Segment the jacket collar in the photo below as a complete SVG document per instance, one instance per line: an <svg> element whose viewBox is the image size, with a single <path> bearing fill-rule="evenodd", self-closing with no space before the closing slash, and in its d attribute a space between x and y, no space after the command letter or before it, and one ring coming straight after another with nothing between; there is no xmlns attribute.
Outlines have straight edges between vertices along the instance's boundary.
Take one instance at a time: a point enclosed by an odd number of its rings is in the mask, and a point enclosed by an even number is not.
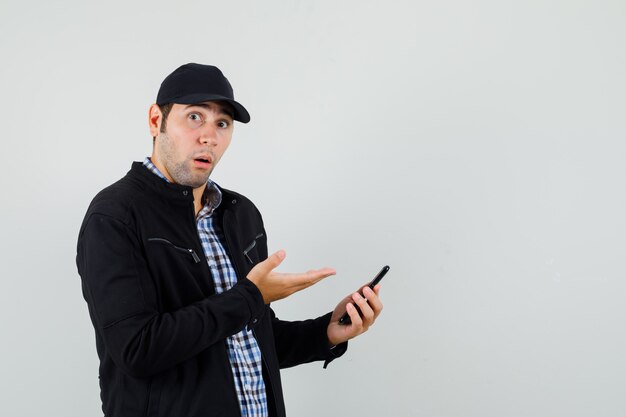
<svg viewBox="0 0 626 417"><path fill-rule="evenodd" d="M188 203L193 201L193 187L167 182L163 180L148 170L142 163L137 161L132 163L128 176L132 179L138 181L147 188L158 195L169 200ZM222 193L222 203L218 208L218 210L229 208L237 203L239 196L238 194L223 188L214 183Z"/></svg>

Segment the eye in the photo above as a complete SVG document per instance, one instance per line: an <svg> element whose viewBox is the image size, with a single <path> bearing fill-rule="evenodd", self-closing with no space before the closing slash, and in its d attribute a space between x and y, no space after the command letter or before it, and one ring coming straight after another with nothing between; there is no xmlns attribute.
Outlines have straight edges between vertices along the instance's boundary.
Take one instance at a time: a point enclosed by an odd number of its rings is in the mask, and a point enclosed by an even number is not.
<svg viewBox="0 0 626 417"><path fill-rule="evenodd" d="M195 121L200 122L202 121L202 117L197 113L191 113L189 114L189 118L191 121Z"/></svg>
<svg viewBox="0 0 626 417"><path fill-rule="evenodd" d="M204 122L204 120L201 114L196 112L193 112L188 114L187 118L187 122L190 127L195 128L200 127Z"/></svg>
<svg viewBox="0 0 626 417"><path fill-rule="evenodd" d="M228 128L228 127L230 124L231 123L225 120L221 120L218 122L218 126L223 129Z"/></svg>

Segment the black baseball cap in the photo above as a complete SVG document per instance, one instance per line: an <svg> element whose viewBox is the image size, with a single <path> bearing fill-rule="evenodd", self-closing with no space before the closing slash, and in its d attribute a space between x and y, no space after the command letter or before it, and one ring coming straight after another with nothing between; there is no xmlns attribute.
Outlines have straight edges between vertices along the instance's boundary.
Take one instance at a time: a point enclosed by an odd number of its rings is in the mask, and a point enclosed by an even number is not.
<svg viewBox="0 0 626 417"><path fill-rule="evenodd" d="M207 101L221 101L229 103L234 109L234 119L243 123L247 123L251 120L248 112L241 104L234 100L234 95L232 87L228 80L218 68L214 66L194 63L189 63L179 67L165 78L161 84L157 97L156 102L159 106L170 103L183 104L195 104Z"/></svg>

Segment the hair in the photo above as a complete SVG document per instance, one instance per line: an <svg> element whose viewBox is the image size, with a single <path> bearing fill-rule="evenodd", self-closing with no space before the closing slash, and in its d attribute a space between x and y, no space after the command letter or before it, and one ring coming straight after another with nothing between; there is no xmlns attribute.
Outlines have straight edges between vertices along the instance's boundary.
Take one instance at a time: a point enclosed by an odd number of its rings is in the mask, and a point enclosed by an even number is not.
<svg viewBox="0 0 626 417"><path fill-rule="evenodd" d="M162 120L160 128L160 132L164 133L166 128L167 120L170 111L173 105L173 103L169 103L159 106L159 107L162 113Z"/></svg>

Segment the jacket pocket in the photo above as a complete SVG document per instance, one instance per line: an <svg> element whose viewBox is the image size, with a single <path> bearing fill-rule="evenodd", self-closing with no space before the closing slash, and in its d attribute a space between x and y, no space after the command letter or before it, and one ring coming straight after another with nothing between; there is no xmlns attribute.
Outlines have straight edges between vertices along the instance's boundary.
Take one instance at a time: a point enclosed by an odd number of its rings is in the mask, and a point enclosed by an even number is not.
<svg viewBox="0 0 626 417"><path fill-rule="evenodd" d="M200 263L201 260L197 253L193 249L181 247L174 244L167 239L154 237L155 238L148 238L147 241L149 242L153 242L166 245L182 253L188 254L195 263Z"/></svg>
<svg viewBox="0 0 626 417"><path fill-rule="evenodd" d="M261 232L255 236L254 240L249 243L243 251L243 255L250 264L253 265L261 261L256 250L257 240L264 237L264 233Z"/></svg>

